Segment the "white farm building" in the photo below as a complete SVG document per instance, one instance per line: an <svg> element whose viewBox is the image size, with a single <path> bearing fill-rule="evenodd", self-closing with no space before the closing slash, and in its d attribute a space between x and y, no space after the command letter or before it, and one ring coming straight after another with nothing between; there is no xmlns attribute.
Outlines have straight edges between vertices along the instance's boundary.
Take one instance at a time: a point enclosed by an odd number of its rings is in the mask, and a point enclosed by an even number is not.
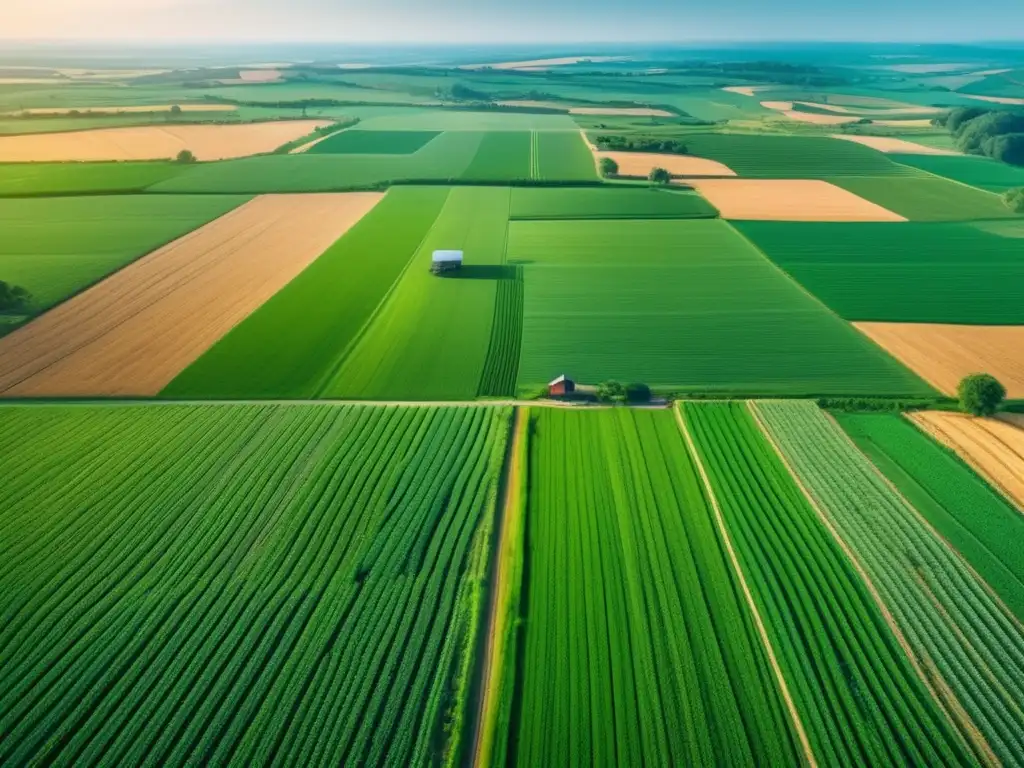
<svg viewBox="0 0 1024 768"><path fill-rule="evenodd" d="M439 274L460 269L463 263L463 251L459 250L435 250L432 256L431 272L435 274Z"/></svg>

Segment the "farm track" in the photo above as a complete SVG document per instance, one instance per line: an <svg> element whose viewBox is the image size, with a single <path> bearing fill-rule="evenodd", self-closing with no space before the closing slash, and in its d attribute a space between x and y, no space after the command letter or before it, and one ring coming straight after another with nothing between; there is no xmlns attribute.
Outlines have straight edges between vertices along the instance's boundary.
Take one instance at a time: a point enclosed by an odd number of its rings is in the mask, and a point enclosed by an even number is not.
<svg viewBox="0 0 1024 768"><path fill-rule="evenodd" d="M512 697L512 691L503 689L502 684L508 659L510 632L515 631L513 593L518 593L520 585L510 582L514 577L521 577L522 568L513 561L517 557L522 557L521 546L525 507L523 480L526 461L526 435L529 429L529 409L518 409L514 412L503 481L503 493L490 580L488 613L483 660L481 670L471 764L479 768L492 765L501 697Z"/></svg>
<svg viewBox="0 0 1024 768"><path fill-rule="evenodd" d="M474 582L481 577L486 547L477 524L494 498L509 414L498 411L241 406L232 409L16 411L0 426L0 469L19 481L5 484L0 524L9 554L1 565L0 650L7 662L0 671L0 763L162 763L422 764L442 760L456 745L440 732L446 718L460 718L466 695L459 671L465 667L474 611Z"/></svg>
<svg viewBox="0 0 1024 768"><path fill-rule="evenodd" d="M954 716L959 731L981 762L1024 765L1024 642L1021 625L974 572L897 492L836 425L811 403L760 402L755 406L762 423L814 500L861 563L913 651L915 661L924 671L945 708Z"/></svg>

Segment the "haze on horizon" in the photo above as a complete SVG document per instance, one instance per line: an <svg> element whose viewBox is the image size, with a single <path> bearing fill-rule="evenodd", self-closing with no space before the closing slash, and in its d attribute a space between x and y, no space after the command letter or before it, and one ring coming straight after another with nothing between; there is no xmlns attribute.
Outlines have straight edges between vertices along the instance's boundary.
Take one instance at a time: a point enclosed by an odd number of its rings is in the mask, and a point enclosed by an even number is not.
<svg viewBox="0 0 1024 768"><path fill-rule="evenodd" d="M1024 4L1018 0L992 0L980 6L953 0L864 0L822 12L823 3L812 0L727 0L713 4L688 0L637 0L627 3L604 0L519 0L501 3L490 0L293 0L284 4L280 0L3 0L0 4L0 40L147 41L185 42L218 40L243 42L286 41L374 43L509 43L767 41L976 42L1024 35Z"/></svg>

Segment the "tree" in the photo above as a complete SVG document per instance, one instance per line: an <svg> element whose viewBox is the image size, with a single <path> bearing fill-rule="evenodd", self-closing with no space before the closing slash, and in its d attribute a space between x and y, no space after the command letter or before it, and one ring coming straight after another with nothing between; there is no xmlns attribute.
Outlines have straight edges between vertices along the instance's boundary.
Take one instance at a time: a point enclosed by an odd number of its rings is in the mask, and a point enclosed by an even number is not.
<svg viewBox="0 0 1024 768"><path fill-rule="evenodd" d="M633 403L645 403L650 402L652 395L650 387L643 383L635 382L627 385L625 391L627 401Z"/></svg>
<svg viewBox="0 0 1024 768"><path fill-rule="evenodd" d="M182 110L181 106L177 105L172 105L170 108L170 112L172 116L176 117L182 115Z"/></svg>
<svg viewBox="0 0 1024 768"><path fill-rule="evenodd" d="M648 178L652 184L665 185L669 184L671 181L671 175L667 169L656 167L651 170Z"/></svg>
<svg viewBox="0 0 1024 768"><path fill-rule="evenodd" d="M626 403L626 388L620 383L614 380L609 380L598 385L596 392L598 399L603 402L622 403Z"/></svg>
<svg viewBox="0 0 1024 768"><path fill-rule="evenodd" d="M609 157L605 157L600 159L600 169L602 176L607 177L617 175L619 171L618 163L613 159Z"/></svg>
<svg viewBox="0 0 1024 768"><path fill-rule="evenodd" d="M4 281L0 280L0 312L18 312L26 310L31 302L31 294L24 288L20 286L10 284Z"/></svg>
<svg viewBox="0 0 1024 768"><path fill-rule="evenodd" d="M176 162L180 164L190 164L195 162L198 160L190 150L181 150L176 157Z"/></svg>
<svg viewBox="0 0 1024 768"><path fill-rule="evenodd" d="M999 405L1006 396L1006 390L1000 382L989 374L973 374L963 378L958 387L958 396L962 410L977 416L989 416L996 412Z"/></svg>
<svg viewBox="0 0 1024 768"><path fill-rule="evenodd" d="M1005 192L1003 198L1007 206L1013 211L1017 213L1024 213L1024 187L1012 189Z"/></svg>

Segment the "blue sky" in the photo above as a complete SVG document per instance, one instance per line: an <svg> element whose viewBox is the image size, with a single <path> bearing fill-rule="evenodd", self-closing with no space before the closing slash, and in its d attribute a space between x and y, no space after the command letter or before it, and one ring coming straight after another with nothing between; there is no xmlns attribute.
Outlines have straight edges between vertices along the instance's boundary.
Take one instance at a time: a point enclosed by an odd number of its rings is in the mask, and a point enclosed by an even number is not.
<svg viewBox="0 0 1024 768"><path fill-rule="evenodd" d="M956 0L626 0L325 0L0 0L0 38L195 40L317 40L369 42L509 42L794 40L917 41L973 41L1024 38L1024 0L987 0L975 4Z"/></svg>

